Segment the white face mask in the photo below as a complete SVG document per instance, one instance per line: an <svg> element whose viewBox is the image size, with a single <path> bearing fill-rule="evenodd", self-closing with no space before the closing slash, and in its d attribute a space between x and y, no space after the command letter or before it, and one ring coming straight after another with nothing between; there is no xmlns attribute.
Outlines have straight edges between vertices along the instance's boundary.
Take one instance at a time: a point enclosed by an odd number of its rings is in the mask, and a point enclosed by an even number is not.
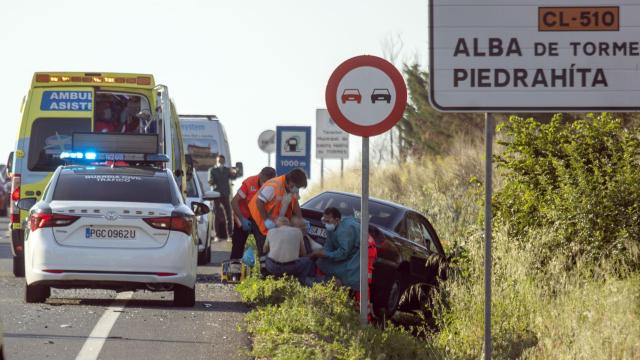
<svg viewBox="0 0 640 360"><path fill-rule="evenodd" d="M103 111L103 119L107 120L111 120L112 114L111 109L108 108Z"/></svg>

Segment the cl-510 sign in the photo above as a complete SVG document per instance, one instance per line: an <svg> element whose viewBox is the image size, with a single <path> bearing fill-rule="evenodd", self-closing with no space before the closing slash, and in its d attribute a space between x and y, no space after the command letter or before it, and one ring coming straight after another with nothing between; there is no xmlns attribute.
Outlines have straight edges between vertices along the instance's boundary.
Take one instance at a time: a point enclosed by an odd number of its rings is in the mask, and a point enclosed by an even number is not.
<svg viewBox="0 0 640 360"><path fill-rule="evenodd" d="M609 7L538 7L538 27L539 31L619 31L619 7L615 6Z"/></svg>

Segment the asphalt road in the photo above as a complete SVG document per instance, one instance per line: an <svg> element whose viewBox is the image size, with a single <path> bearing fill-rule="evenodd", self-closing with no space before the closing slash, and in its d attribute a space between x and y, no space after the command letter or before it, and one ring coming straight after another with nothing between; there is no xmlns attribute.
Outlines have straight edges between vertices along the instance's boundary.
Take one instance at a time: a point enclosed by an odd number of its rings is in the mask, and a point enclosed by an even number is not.
<svg viewBox="0 0 640 360"><path fill-rule="evenodd" d="M212 264L199 267L195 308L171 308L172 292L160 293L140 292L120 294L118 300L115 292L98 290L52 290L52 297L44 304L24 304L24 278L13 278L11 253L6 218L0 218L0 320L3 324L7 360L18 359L174 359L244 359L250 342L247 335L238 331L246 311L232 287L219 283L219 262L228 257L229 243L214 243Z"/></svg>

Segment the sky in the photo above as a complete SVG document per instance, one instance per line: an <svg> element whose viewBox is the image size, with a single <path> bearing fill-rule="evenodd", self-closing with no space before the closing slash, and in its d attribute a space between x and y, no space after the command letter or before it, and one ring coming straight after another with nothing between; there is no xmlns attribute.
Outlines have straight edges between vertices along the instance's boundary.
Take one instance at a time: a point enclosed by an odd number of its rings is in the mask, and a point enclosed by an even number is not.
<svg viewBox="0 0 640 360"><path fill-rule="evenodd" d="M14 150L20 118L19 107L35 71L125 72L153 74L157 84L166 84L180 114L216 114L224 125L230 142L232 161L243 161L246 175L254 174L267 164L267 155L259 150L256 139L262 131L281 125L315 126L315 109L325 107L324 94L327 81L335 67L349 58L364 54L383 56L383 41L391 37L402 38L403 47L396 65L400 67L403 62L417 62L425 67L427 63L428 41L427 0L389 0L275 0L203 1L191 0L157 1L143 0L77 1L67 0L49 1L5 1L0 7L0 65L0 122L0 163L4 163L9 151ZM350 135L350 157L346 165L358 163L361 143L358 137ZM319 182L319 163L313 147L311 181ZM339 170L340 160L325 160L325 173Z"/></svg>

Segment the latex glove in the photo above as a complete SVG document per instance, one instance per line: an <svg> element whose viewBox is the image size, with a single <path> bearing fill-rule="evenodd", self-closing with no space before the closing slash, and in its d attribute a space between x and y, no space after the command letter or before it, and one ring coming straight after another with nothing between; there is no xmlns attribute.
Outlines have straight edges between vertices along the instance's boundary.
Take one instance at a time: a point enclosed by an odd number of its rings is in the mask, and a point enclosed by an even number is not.
<svg viewBox="0 0 640 360"><path fill-rule="evenodd" d="M251 224L249 220L243 217L240 219L242 230L245 231L249 232L251 228Z"/></svg>
<svg viewBox="0 0 640 360"><path fill-rule="evenodd" d="M276 227L276 225L272 220L268 219L264 221L264 224L267 229L271 229Z"/></svg>
<svg viewBox="0 0 640 360"><path fill-rule="evenodd" d="M309 221L305 219L304 218L304 222L306 226L306 230L308 234L311 230L311 225L310 221Z"/></svg>

